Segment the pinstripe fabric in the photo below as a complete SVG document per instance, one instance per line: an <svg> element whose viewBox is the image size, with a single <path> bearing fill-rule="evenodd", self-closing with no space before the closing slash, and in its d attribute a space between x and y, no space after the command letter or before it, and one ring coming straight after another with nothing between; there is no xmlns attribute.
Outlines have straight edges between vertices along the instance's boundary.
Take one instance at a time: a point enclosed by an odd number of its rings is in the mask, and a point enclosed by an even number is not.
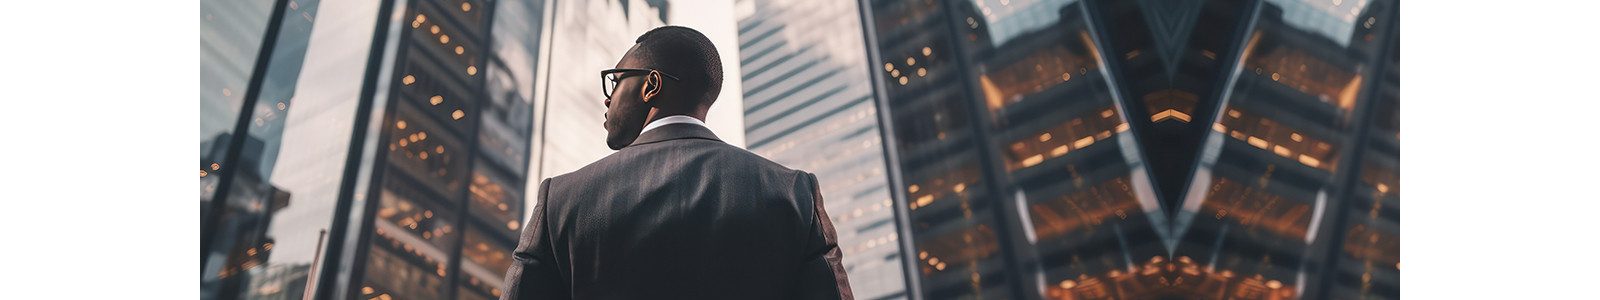
<svg viewBox="0 0 1600 300"><path fill-rule="evenodd" d="M540 186L538 204L516 250L501 299L852 299L833 227L824 207L815 175L785 167L718 140L707 128L690 124L669 124L642 134L633 144L574 172L545 180Z"/></svg>

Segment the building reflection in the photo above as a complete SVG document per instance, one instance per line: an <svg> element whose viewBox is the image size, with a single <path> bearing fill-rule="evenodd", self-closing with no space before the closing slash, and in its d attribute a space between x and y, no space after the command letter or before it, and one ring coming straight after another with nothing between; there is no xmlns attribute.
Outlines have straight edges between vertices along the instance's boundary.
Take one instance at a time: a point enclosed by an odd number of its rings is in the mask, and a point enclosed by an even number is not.
<svg viewBox="0 0 1600 300"><path fill-rule="evenodd" d="M878 54L885 101L899 159L891 165L902 169L902 189L913 234L912 253L920 259L915 267L923 298L1039 298L1050 284L1127 268L1135 258L1164 254L1150 212L1156 211L1136 148L1130 146L1128 121L1110 88L1081 4L1074 1L869 1Z"/></svg>
<svg viewBox="0 0 1600 300"><path fill-rule="evenodd" d="M207 115L234 116L236 131L223 130L202 140L201 174L202 222L202 299L497 299L523 219L533 117L533 78L545 5L541 2L421 1L335 2L280 0L267 5L206 2L206 32L201 41L220 54L202 57L202 69L222 73L246 58L224 50L260 46L261 52L244 68L249 87L226 87L223 97L202 96ZM250 39L213 38L223 32L249 32L264 31ZM247 24L226 17L258 13L267 21ZM227 110L227 101L244 103Z"/></svg>
<svg viewBox="0 0 1600 300"><path fill-rule="evenodd" d="M1398 298L1398 42L1393 1L1198 1L1178 3L1139 1L862 1L867 38L885 128L891 180L908 238L901 253L919 258L906 264L912 298L1131 299L1183 298L1202 299Z"/></svg>
<svg viewBox="0 0 1600 300"><path fill-rule="evenodd" d="M530 32L526 25L503 20L538 20L543 6L538 3L493 3L473 1L417 4L408 8L399 37L389 110L385 118L386 163L378 166L374 180L382 182L371 224L363 224L362 239L369 240L365 249L365 267L357 267L360 289L351 289L353 296L364 298L405 299L490 299L499 297L511 249L517 245L523 215L532 127L531 85L537 42L538 32Z"/></svg>

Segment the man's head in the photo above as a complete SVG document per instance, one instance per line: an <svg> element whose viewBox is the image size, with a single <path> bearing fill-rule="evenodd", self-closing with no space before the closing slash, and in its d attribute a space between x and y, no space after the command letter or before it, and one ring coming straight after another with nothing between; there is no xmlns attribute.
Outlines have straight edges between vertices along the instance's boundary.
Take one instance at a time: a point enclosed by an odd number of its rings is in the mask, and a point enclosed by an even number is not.
<svg viewBox="0 0 1600 300"><path fill-rule="evenodd" d="M694 29L678 26L663 26L643 34L616 65L616 69L633 69L640 70L612 73L617 85L605 102L608 108L604 125L608 133L606 142L611 149L618 150L632 143L640 134L645 124L656 119L673 115L686 115L703 120L721 90L722 72L719 54L707 37Z"/></svg>

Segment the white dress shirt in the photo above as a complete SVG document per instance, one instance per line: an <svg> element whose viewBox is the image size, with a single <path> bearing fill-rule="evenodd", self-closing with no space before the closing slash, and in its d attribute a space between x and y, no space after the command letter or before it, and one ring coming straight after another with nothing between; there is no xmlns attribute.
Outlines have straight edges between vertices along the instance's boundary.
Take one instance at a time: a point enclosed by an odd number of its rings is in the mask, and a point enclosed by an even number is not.
<svg viewBox="0 0 1600 300"><path fill-rule="evenodd" d="M709 128L702 121L686 115L672 115L674 116L669 116L658 119L647 124L643 129L640 134L641 135L653 129L670 124L686 123L699 125L699 126Z"/></svg>

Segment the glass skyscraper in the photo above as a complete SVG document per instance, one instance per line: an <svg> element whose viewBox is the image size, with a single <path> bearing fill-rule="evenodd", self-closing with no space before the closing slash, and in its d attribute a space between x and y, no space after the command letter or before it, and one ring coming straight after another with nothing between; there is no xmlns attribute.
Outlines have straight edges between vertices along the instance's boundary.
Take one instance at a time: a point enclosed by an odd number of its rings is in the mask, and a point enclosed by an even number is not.
<svg viewBox="0 0 1600 300"><path fill-rule="evenodd" d="M857 299L884 299L905 298L902 262L892 203L887 188L881 141L860 28L858 5L848 0L803 1L797 0L748 0L735 3L738 16L740 67L742 73L746 139L750 151L784 165L817 174L826 207L837 231L844 264Z"/></svg>
<svg viewBox="0 0 1600 300"><path fill-rule="evenodd" d="M1365 299L1398 297L1398 11L1394 1L1193 1L1009 0L891 1L861 0L872 76L885 132L887 163L904 255L918 258L906 264L908 294L919 299L993 298L1008 299Z"/></svg>
<svg viewBox="0 0 1600 300"><path fill-rule="evenodd" d="M497 299L524 216L533 116L533 90L545 3L538 1L279 1L202 4L202 130L201 185L202 299Z"/></svg>

